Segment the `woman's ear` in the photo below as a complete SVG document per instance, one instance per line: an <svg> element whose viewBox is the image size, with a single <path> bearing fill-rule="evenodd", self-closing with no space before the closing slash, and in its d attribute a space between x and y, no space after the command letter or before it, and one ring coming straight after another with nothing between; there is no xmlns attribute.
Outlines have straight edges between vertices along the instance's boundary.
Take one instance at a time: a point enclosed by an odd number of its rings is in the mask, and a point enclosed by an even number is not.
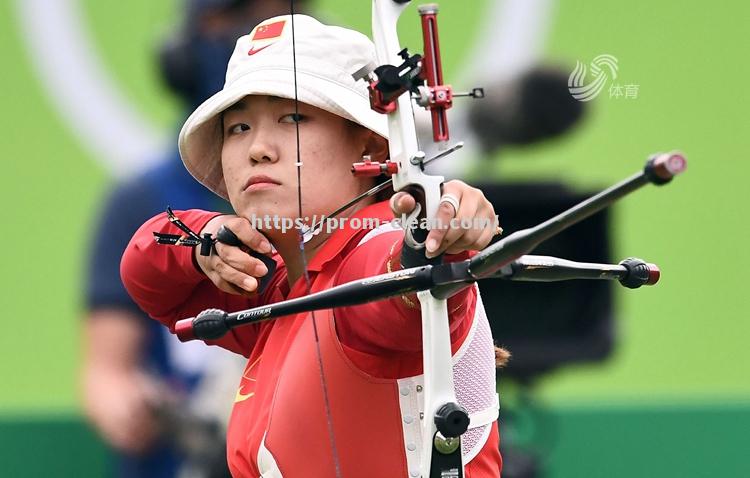
<svg viewBox="0 0 750 478"><path fill-rule="evenodd" d="M368 130L369 135L366 139L365 145L365 149L362 154L365 155L369 155L372 161L379 162L384 162L389 157L388 140L376 133Z"/></svg>

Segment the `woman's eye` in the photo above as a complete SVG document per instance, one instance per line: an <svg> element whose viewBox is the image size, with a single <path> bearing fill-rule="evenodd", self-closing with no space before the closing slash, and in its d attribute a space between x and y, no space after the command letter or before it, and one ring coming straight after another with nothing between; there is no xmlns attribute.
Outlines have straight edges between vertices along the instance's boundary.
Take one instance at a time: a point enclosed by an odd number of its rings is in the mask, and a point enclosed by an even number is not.
<svg viewBox="0 0 750 478"><path fill-rule="evenodd" d="M229 135L236 134L238 134L242 132L247 131L250 129L249 125L243 123L239 123L229 127L228 132Z"/></svg>
<svg viewBox="0 0 750 478"><path fill-rule="evenodd" d="M305 118L306 117L302 115L297 113L292 113L290 114L284 115L280 120L280 122L287 123L298 123L302 122Z"/></svg>

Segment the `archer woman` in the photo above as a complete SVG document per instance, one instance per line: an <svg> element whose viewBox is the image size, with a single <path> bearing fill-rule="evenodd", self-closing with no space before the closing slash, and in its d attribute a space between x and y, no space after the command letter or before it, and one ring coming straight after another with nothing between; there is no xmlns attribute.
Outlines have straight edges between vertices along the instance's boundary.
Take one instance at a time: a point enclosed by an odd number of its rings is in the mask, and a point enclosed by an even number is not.
<svg viewBox="0 0 750 478"><path fill-rule="evenodd" d="M308 225L373 186L373 178L352 177L350 167L364 156L383 162L388 156L386 118L370 109L365 83L354 81L351 74L374 61L374 45L361 33L322 24L308 16L294 15L294 37L290 16L270 18L238 41L228 66L225 88L197 108L180 131L179 148L186 167L203 185L231 202L236 216L196 210L178 212L183 223L200 233L215 233L224 225L245 245L239 248L217 242L213 255L203 256L193 249L155 245L151 232L176 232L164 214L153 218L136 233L122 259L121 272L128 291L145 311L174 331L176 321L211 307L238 310L304 295L353 280L399 269L403 232L388 221L413 210L416 200L407 193L396 193L389 202L364 201L344 212L342 228L317 233L301 248L299 231L253 225L250 218L275 217L301 220ZM238 388L228 433L228 461L234 476L294 477L413 477L422 440L420 422L422 368L420 304L413 294L362 305L288 316L235 329L212 343L249 358ZM469 287L448 300L456 395L473 419L461 441L466 477L499 477L502 462L498 449L495 350L477 288ZM455 225L466 219L496 220L493 208L481 192L455 180L444 184L439 223ZM489 243L496 228L432 228L426 243L427 255L445 254L445 261L461 260ZM258 280L269 271L264 264L246 253L249 249L272 256L277 266L268 288L257 294ZM374 220L384 224L373 228L354 227Z"/></svg>

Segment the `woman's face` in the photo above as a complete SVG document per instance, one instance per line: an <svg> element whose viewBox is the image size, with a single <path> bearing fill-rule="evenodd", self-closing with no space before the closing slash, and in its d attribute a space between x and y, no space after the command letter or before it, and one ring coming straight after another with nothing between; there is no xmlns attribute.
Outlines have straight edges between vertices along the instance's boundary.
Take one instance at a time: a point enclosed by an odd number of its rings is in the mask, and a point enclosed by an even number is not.
<svg viewBox="0 0 750 478"><path fill-rule="evenodd" d="M352 162L361 161L362 154L369 154L368 145L373 144L373 133L331 113L303 103L298 103L298 114L295 113L295 101L269 96L247 96L223 113L222 168L231 204L238 215L248 218L278 215L283 218L299 218L297 166L298 154L297 122L299 126L299 158L302 163L301 172L302 216L309 225L313 215L326 215L371 186L372 178L354 178L350 171Z"/></svg>

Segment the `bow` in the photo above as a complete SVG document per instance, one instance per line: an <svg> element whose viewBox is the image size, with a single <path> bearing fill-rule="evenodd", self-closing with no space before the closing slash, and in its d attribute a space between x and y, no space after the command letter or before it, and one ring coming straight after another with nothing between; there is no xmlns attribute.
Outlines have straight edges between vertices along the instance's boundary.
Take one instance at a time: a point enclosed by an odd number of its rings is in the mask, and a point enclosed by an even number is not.
<svg viewBox="0 0 750 478"><path fill-rule="evenodd" d="M489 247L472 259L459 263L443 264L440 258L427 259L424 254L427 231L415 226L423 219L435 219L440 202L443 177L426 174L423 166L430 161L420 149L412 110L415 103L431 111L434 141L444 143L450 138L445 112L451 105L454 94L449 86L443 84L436 22L437 6L433 4L420 7L424 44L424 56L410 54L400 46L396 30L397 20L411 0L372 0L373 37L379 65L355 73L357 78L368 82L371 106L388 117L390 159L385 163L356 163L353 169L356 175L384 174L391 175L394 191L408 191L417 201L417 207L406 219L401 261L403 270L364 279L313 294L305 263L306 296L231 314L213 309L177 323L174 329L181 340L196 338L211 339L220 337L231 327L306 311L311 312L330 440L334 455L337 477L341 475L327 392L326 377L320 350L314 311L337 306L353 305L416 291L421 306L424 385L422 395L424 415L422 421L422 444L418 459L418 476L429 478L463 477L464 466L461 455L461 436L469 426L469 414L457 402L454 390L449 322L446 302L448 297L477 280L492 277L514 278L518 280L558 280L578 277L618 279L629 288L655 283L658 278L658 269L641 261L629 260L614 266L560 262L553 258L521 257L542 241L603 208L615 200L647 183L663 184L685 168L683 155L670 153L653 157L642 172L534 228L517 232ZM301 183L297 182L299 217L303 217ZM305 234L300 230L299 243L304 264ZM296 167L299 179L303 165L298 146ZM292 38L294 43L294 4L291 0ZM482 97L482 91L476 88L469 96Z"/></svg>
<svg viewBox="0 0 750 478"><path fill-rule="evenodd" d="M412 92L420 95L422 105L431 110L434 141L447 141L449 137L446 110L451 104L451 88L442 84L442 71L437 28L437 4L422 5L418 10L422 20L425 57L409 56L407 50L401 48L396 29L398 18L410 1L372 0L372 31L379 65L369 77L371 102L373 108L388 115L390 160L396 167L391 166L394 191L409 191L417 200L417 206L406 221L402 258L402 266L409 267L425 265L429 262L424 255L424 245L427 231L412 226L419 217L435 218L439 207L443 177L426 174L424 170L425 155L419 148L412 109ZM428 289L416 293L421 306L422 322L423 369L424 384L423 393L422 447L418 466L422 477L462 477L461 436L469 427L469 417L467 411L457 403L453 381L451 345L447 301L434 297Z"/></svg>

